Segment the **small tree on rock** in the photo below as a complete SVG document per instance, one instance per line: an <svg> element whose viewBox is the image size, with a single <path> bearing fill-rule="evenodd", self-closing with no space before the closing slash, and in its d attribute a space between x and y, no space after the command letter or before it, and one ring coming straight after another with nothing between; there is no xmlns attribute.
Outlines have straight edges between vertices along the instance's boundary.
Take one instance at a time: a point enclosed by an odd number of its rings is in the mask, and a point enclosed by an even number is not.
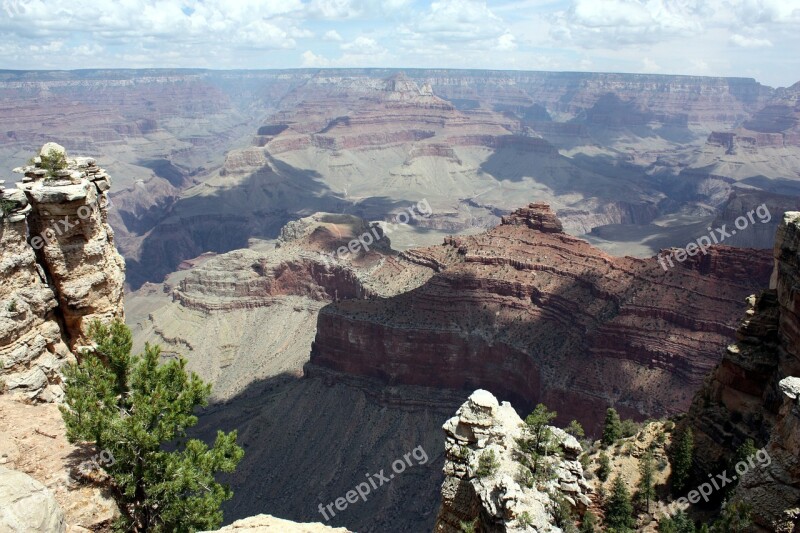
<svg viewBox="0 0 800 533"><path fill-rule="evenodd" d="M555 444L552 431L548 425L558 414L553 411L549 411L545 405L540 403L526 418L523 430L524 436L516 441L524 455L526 461L530 461L530 466L536 476L541 478L546 469L542 467L545 458L554 452Z"/></svg>
<svg viewBox="0 0 800 533"><path fill-rule="evenodd" d="M599 479L604 482L607 480L611 470L610 460L608 456L605 452L600 452L598 459L598 468L596 472Z"/></svg>
<svg viewBox="0 0 800 533"><path fill-rule="evenodd" d="M645 509L649 514L650 506L650 501L655 498L656 494L655 489L655 463L652 452L648 450L641 458L639 464L639 470L640 476L637 485L637 502L645 504Z"/></svg>
<svg viewBox="0 0 800 533"><path fill-rule="evenodd" d="M612 528L619 533L628 533L634 525L633 510L629 492L624 482L618 474L612 484L611 493L605 505L605 521L608 528Z"/></svg>
<svg viewBox="0 0 800 533"><path fill-rule="evenodd" d="M113 494L122 514L115 525L116 529L135 533L189 531L216 529L222 522L221 503L232 497L232 490L214 480L216 472L233 472L245 453L236 443L236 432L218 432L214 445L210 448L200 440L186 438L186 429L196 424L195 408L206 404L211 389L197 375L186 371L186 362L183 358L160 365L160 348L147 345L143 354L134 356L130 353L132 344L130 330L120 321L108 326L96 323L91 326L90 335L96 344L96 348L65 369L65 405L60 407L70 442L88 441L113 456L113 462L104 466L113 482Z"/></svg>

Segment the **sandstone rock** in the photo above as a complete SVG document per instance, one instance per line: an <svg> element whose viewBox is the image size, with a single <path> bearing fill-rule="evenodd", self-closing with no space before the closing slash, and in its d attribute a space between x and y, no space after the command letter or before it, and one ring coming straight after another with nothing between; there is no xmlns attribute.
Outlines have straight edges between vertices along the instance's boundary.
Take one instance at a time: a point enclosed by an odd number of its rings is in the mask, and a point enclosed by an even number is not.
<svg viewBox="0 0 800 533"><path fill-rule="evenodd" d="M747 299L754 313L748 314L737 333L738 343L726 352L724 358L693 402L688 421L694 430L696 455L695 460L704 471L712 471L715 466L729 460L746 438L751 438L769 455L769 463L750 470L743 476L732 499L746 501L752 507L756 524L762 529L772 531L783 528L779 523L789 523L793 520L789 515L800 503L800 390L800 308L797 304L800 275L800 213L790 212L783 217L776 236L774 251L774 268L769 289L754 299Z"/></svg>
<svg viewBox="0 0 800 533"><path fill-rule="evenodd" d="M577 418L591 434L598 434L607 406L614 405L626 417L662 417L682 412L732 339L747 296L768 281L773 262L768 253L723 247L725 258L702 269L678 266L666 272L655 261L609 256L580 239L559 232L558 218L545 206L534 204L503 218L504 223L482 234L447 238L442 245L405 252L401 257L437 271L435 275L417 290L384 299L351 300L335 303L321 310L310 363L395 384L423 385L460 390L482 387L511 400L522 410L530 410L541 401L559 413L559 424Z"/></svg>
<svg viewBox="0 0 800 533"><path fill-rule="evenodd" d="M231 524L220 529L205 533L225 532L248 533L349 533L349 530L342 528L334 528L318 523L298 523L263 514L235 521Z"/></svg>
<svg viewBox="0 0 800 533"><path fill-rule="evenodd" d="M64 514L52 493L41 484L26 474L0 466L0 530L10 533L28 533L32 532L53 533L63 533L66 529Z"/></svg>
<svg viewBox="0 0 800 533"><path fill-rule="evenodd" d="M3 192L3 196L19 205L0 226L0 243L3 252L0 258L0 279L7 280L0 288L0 359L5 362L0 374L11 394L21 394L27 401L58 401L63 397L60 369L75 358L68 345L74 346L84 341L85 329L91 320L123 318L122 303L125 264L114 247L113 234L107 224L107 198L105 192L90 182L74 160L68 160L67 175L79 174L78 183L38 180L39 170L26 167L25 171L37 177L18 186L17 190Z"/></svg>

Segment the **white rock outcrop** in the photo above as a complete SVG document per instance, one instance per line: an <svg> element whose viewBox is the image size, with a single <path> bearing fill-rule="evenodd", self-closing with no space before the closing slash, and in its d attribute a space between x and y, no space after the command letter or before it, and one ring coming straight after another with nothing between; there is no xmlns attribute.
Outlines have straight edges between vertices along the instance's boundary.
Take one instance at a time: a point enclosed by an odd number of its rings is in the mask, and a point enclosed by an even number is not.
<svg viewBox="0 0 800 533"><path fill-rule="evenodd" d="M479 524L476 530L491 532L561 532L561 528L555 526L551 511L554 504L553 495L561 495L575 510L584 511L591 503L587 495L589 491L578 456L582 450L576 439L559 428L551 427L552 435L561 456L548 459L554 475L529 487L519 482L521 465L516 440L523 436L523 421L508 402L499 403L489 391L476 390L443 427L446 435L446 458L444 468L445 480L442 486L442 504L434 530L437 533L456 533L462 531L461 523ZM491 475L477 476L480 456L491 451L498 460L498 466Z"/></svg>

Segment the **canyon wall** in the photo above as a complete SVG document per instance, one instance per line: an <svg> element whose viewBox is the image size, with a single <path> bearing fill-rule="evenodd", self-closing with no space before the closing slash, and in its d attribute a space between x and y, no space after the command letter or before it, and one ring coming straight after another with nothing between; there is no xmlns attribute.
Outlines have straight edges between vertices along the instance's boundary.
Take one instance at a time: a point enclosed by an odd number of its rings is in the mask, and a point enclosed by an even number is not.
<svg viewBox="0 0 800 533"><path fill-rule="evenodd" d="M664 270L656 261L609 257L582 240L560 233L560 223L545 205L533 204L503 218L502 225L477 236L447 238L441 246L412 251L418 263L432 265L439 271L419 288L391 298L343 301L326 306L320 313L310 364L379 380L390 385L411 384L462 390L484 388L512 401L523 411L542 401L560 413L559 422L577 418L593 433L598 430L607 406L613 405L625 415L639 418L667 416L685 411L706 376L719 361L721 349L731 341L746 296L768 281L772 264L768 252L720 247L709 252L709 257L725 257L724 261L707 260L702 266L689 261Z"/></svg>
<svg viewBox="0 0 800 533"><path fill-rule="evenodd" d="M748 299L749 308L737 334L736 342L727 347L722 361L711 375L691 406L688 422L695 432L695 462L701 472L719 472L747 438L752 438L758 447L765 446L773 462L766 470L754 469L740 481L735 497L751 503L757 524L765 530L774 530L778 521L791 520L791 512L800 502L800 469L797 458L800 454L800 412L797 405L798 381L800 374L800 313L798 308L800 279L800 213L790 211L782 217L774 249L774 269L769 289Z"/></svg>

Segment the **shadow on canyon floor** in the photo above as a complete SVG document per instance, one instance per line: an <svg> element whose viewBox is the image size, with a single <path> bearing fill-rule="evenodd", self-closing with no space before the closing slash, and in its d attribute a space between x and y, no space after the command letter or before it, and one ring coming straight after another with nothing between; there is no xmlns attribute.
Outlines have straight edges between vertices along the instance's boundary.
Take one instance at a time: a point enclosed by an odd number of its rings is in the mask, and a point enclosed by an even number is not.
<svg viewBox="0 0 800 533"><path fill-rule="evenodd" d="M282 375L251 384L244 392L226 403L209 406L199 414L200 422L192 431L193 435L212 443L217 430L238 430L238 440L245 450L245 457L234 474L221 477L233 487L234 498L224 505L225 523L264 512L294 521L323 522L361 532L431 531L438 511L444 453L444 435L441 427L469 394L418 388L388 387L367 379L344 376L317 368L309 377ZM328 505L382 470L389 477L392 462L421 446L428 461L418 461L387 483L371 491L365 501L359 500L327 522L319 511L319 504Z"/></svg>

